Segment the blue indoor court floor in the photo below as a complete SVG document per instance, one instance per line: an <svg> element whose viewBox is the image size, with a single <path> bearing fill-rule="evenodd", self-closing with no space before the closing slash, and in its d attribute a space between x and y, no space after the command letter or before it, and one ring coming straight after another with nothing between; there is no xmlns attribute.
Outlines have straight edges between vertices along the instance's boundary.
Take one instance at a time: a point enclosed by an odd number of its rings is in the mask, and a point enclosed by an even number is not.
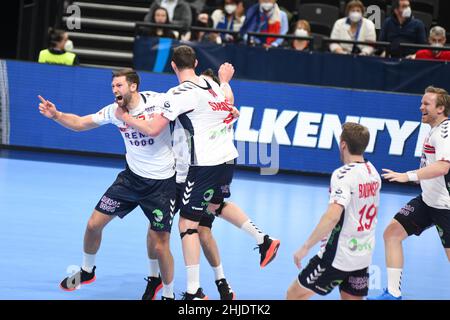
<svg viewBox="0 0 450 320"><path fill-rule="evenodd" d="M96 203L124 165L122 160L17 151L2 151L0 159L0 299L140 299L145 288L148 265L146 245L147 220L139 208L123 220L115 219L105 229L101 248L97 256L97 281L74 292L64 292L58 286L61 279L65 277L67 268L81 263L82 244L85 225ZM281 240L281 245L276 259L264 269L259 268L259 254L253 239L225 221L216 219L213 230L219 246L226 276L238 299L284 299L286 289L299 273L293 262L293 253L307 238L327 206L329 178L295 175L261 176L255 172L237 171L232 186L232 200L241 206L262 230ZM433 227L421 236L408 239L403 247L406 259L402 285L404 299L450 299L450 266L436 231ZM385 185L379 210L376 247L373 262L375 276L370 280L377 289L369 291L371 295L380 293L386 282L383 241L383 230L400 207L419 192L417 188L394 185ZM175 262L175 290L178 300L186 285L185 273L176 218L174 222L171 244ZM203 257L201 263L201 284L210 299L218 299L213 272ZM338 289L330 295L314 299L339 299ZM308 258L317 253L318 246L311 251Z"/></svg>

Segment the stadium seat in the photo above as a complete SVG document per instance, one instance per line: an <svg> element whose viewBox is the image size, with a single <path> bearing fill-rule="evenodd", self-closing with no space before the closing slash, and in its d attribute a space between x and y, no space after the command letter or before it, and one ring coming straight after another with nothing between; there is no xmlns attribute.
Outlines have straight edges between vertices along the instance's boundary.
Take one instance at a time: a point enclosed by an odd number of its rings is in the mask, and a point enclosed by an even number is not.
<svg viewBox="0 0 450 320"><path fill-rule="evenodd" d="M334 24L339 18L339 10L337 7L324 4L319 4L303 4L299 6L299 19L305 19L311 24L312 32L317 33L324 34L328 36L331 34L331 31Z"/></svg>
<svg viewBox="0 0 450 320"><path fill-rule="evenodd" d="M412 15L423 22L426 28L427 32L429 31L433 21L433 18L431 14L429 13L418 11L413 11Z"/></svg>
<svg viewBox="0 0 450 320"><path fill-rule="evenodd" d="M413 10L430 13L432 16L433 20L437 20L438 19L439 9L439 0L411 0L411 3Z"/></svg>

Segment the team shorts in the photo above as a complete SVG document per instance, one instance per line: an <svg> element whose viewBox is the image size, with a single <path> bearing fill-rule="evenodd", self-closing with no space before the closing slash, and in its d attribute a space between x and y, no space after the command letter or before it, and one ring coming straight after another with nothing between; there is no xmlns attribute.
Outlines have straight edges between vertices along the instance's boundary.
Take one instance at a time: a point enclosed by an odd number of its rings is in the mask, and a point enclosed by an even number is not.
<svg viewBox="0 0 450 320"><path fill-rule="evenodd" d="M140 177L134 173L127 167L124 171L120 172L114 182L103 195L95 207L96 210L107 215L115 215L123 218L138 206L142 209L144 213L150 222L152 230L159 231L170 232L174 213L174 206L170 204L175 202L176 188L175 175L168 179L159 180Z"/></svg>
<svg viewBox="0 0 450 320"><path fill-rule="evenodd" d="M338 285L340 290L354 296L364 297L368 295L369 279L368 267L363 269L349 272L339 270L335 268L329 263L323 260L316 255L310 260L308 264L301 272L298 277L298 281L303 287L307 288L320 295L327 295Z"/></svg>
<svg viewBox="0 0 450 320"><path fill-rule="evenodd" d="M431 227L435 226L437 230L443 246L445 248L450 248L450 210L444 209L438 209L428 206L423 200L421 195L409 201L395 216L394 219L400 223L406 231L409 236L414 235L419 236L422 232Z"/></svg>

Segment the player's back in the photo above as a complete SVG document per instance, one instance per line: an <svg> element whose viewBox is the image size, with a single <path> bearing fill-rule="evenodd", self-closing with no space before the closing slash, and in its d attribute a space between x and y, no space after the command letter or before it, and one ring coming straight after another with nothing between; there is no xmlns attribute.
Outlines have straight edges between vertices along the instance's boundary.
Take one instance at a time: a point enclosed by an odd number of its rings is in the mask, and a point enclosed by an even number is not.
<svg viewBox="0 0 450 320"><path fill-rule="evenodd" d="M179 122L189 134L190 141L189 146L191 155L190 164L204 166L218 165L236 158L238 154L233 142L232 135L232 126L228 121L232 119L231 110L232 106L227 101L220 87L213 81L209 81L203 77L199 77L199 85L189 81L184 82L168 91L167 96L168 102L165 106L163 114L172 120L170 113L177 114Z"/></svg>
<svg viewBox="0 0 450 320"><path fill-rule="evenodd" d="M375 246L375 229L377 222L377 212L379 204L381 183L381 179L379 174L373 165L369 162L354 162L343 166L334 171L331 181L330 202L342 205L344 209L341 219L327 240L327 245L323 247L321 253L324 259L328 259L332 264L336 268L343 271L352 271L362 269L370 265L373 251Z"/></svg>

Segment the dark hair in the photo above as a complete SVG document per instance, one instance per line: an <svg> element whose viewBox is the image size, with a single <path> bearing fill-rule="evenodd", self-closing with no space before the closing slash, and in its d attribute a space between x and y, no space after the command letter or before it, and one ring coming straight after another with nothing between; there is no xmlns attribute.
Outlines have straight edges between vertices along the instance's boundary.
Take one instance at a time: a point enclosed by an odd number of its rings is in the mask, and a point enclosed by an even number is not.
<svg viewBox="0 0 450 320"><path fill-rule="evenodd" d="M357 0L353 0L347 3L345 11L346 15L348 15L350 11L351 10L356 7L360 8L362 13L364 14L365 10L364 4L361 1Z"/></svg>
<svg viewBox="0 0 450 320"><path fill-rule="evenodd" d="M425 93L433 93L437 95L436 98L436 107L440 106L444 106L444 115L448 117L448 116L450 112L450 97L448 93L445 89L430 86L425 89Z"/></svg>
<svg viewBox="0 0 450 320"><path fill-rule="evenodd" d="M206 76L207 76L213 79L213 81L217 83L219 85L220 85L220 81L218 77L211 68L209 68L205 70L200 74Z"/></svg>
<svg viewBox="0 0 450 320"><path fill-rule="evenodd" d="M167 19L165 23L165 24L169 24L170 22L170 20L168 12L166 8L159 6L155 8L152 15L150 22L155 23L156 23L155 18L156 11L161 10L165 11Z"/></svg>
<svg viewBox="0 0 450 320"><path fill-rule="evenodd" d="M112 72L112 78L124 76L126 77L126 80L130 85L134 83L137 85L137 90L139 89L140 81L139 75L136 72L136 71L130 68L126 68L122 69L115 71Z"/></svg>
<svg viewBox="0 0 450 320"><path fill-rule="evenodd" d="M370 139L370 135L369 130L364 126L356 123L348 122L342 125L341 141L345 141L348 147L349 153L353 155L363 155L364 152L368 144Z"/></svg>
<svg viewBox="0 0 450 320"><path fill-rule="evenodd" d="M178 70L189 69L195 69L196 54L193 48L190 47L186 45L182 45L177 47L173 50L172 60L175 64L177 66Z"/></svg>
<svg viewBox="0 0 450 320"><path fill-rule="evenodd" d="M66 31L59 29L57 29L49 28L49 47L51 48L55 48L57 44L63 40L66 33Z"/></svg>
<svg viewBox="0 0 450 320"><path fill-rule="evenodd" d="M392 0L391 6L392 10L398 9L400 6L400 2L403 0Z"/></svg>

